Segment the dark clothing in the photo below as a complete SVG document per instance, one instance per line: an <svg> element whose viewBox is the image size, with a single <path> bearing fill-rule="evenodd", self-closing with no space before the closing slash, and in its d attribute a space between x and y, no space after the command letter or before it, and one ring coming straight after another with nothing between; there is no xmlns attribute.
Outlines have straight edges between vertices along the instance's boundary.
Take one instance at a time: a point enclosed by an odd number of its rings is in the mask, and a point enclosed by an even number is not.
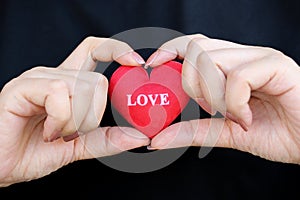
<svg viewBox="0 0 300 200"><path fill-rule="evenodd" d="M222 1L216 0L150 0L140 1L136 0L82 1L77 0L69 1L65 0L57 1L29 1L3 0L0 4L0 64L1 68L0 81L1 88L11 79L26 70L39 65L55 67L63 61L86 36L110 37L118 33L129 29L143 27L162 27L176 30L185 34L202 33L210 37L223 39L244 44L267 46L278 49L300 63L300 27L299 23L300 15L300 1L286 0L226 0ZM0 189L0 196L8 195L12 196L19 195L23 198L37 198L46 197L53 198L62 197L95 199L93 198L154 199L267 199L281 198L287 199L289 195L299 198L298 183L300 179L300 169L299 165L285 164L268 161L244 152L229 149L215 148L203 159L198 158L199 148L190 147L182 157L167 167L153 172L137 174L121 172L110 168L95 159L76 162L62 168L43 178L25 183L16 184L9 187ZM106 114L103 119L105 123L109 123L110 115Z"/></svg>

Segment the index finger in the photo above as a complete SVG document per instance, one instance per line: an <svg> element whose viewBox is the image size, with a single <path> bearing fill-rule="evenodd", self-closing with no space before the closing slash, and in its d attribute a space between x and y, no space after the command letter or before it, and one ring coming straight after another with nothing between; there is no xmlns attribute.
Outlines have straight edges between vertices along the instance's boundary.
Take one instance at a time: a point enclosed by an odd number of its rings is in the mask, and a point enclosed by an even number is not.
<svg viewBox="0 0 300 200"><path fill-rule="evenodd" d="M185 58L189 52L188 53L188 49L189 43L197 43L197 44L202 50L207 51L212 51L221 49L238 48L246 48L247 46L219 39L213 39L201 34L196 34L192 35L182 36L169 41L165 43L155 52L149 57L145 64L145 66L149 66L154 67L158 66L168 61L172 60L176 58Z"/></svg>
<svg viewBox="0 0 300 200"><path fill-rule="evenodd" d="M187 50L188 44L195 38L208 38L205 36L200 34L196 34L194 35L182 36L169 41L165 43L155 52L149 57L145 64L146 68L148 66L155 67L160 65L166 62L174 59L178 57L180 58L184 58Z"/></svg>
<svg viewBox="0 0 300 200"><path fill-rule="evenodd" d="M66 59L58 68L67 69L92 71L96 68L97 61L107 62L115 60L122 65L133 66L139 66L145 63L142 57L133 50L127 43L113 39L107 38L88 37L82 41L78 46Z"/></svg>

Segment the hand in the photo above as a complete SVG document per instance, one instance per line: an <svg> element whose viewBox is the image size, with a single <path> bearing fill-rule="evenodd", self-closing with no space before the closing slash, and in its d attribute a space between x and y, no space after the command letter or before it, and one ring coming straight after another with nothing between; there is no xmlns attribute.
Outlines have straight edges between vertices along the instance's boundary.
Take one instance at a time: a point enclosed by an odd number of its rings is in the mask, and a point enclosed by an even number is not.
<svg viewBox="0 0 300 200"><path fill-rule="evenodd" d="M26 181L44 176L74 161L116 154L126 150L149 144L149 139L134 129L129 128L111 127L97 128L101 120L106 104L108 81L103 75L91 71L95 68L97 60L102 61L108 61L115 60L124 65L140 66L144 60L126 44L117 40L90 37L84 40L58 68L37 67L25 72L5 85L0 95L0 186L5 186L22 181Z"/></svg>
<svg viewBox="0 0 300 200"><path fill-rule="evenodd" d="M187 146L211 146L232 148L248 152L270 160L289 163L300 163L300 68L293 60L277 50L269 48L243 45L216 39L212 39L202 35L191 35L174 39L161 46L148 60L145 64L155 67L165 62L177 58L184 58L182 73L182 85L187 94L193 99L205 110L213 115L218 111L225 117L225 121L219 118L193 120L175 124L165 129L152 140L150 148L155 149L173 148ZM215 128L220 128L221 132L208 132L211 121Z"/></svg>

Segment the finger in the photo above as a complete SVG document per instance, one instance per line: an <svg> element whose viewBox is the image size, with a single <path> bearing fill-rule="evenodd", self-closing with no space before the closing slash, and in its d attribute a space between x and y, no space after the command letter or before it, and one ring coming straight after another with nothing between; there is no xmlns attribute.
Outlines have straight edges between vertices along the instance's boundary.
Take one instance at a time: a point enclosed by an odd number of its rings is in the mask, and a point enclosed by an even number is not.
<svg viewBox="0 0 300 200"><path fill-rule="evenodd" d="M278 69L284 65L285 57L277 51L269 48L253 47L237 49L233 48L222 49L201 53L198 57L196 67L199 71L201 78L194 80L191 79L191 72L185 76L187 81L191 85L190 90L192 90L199 85L198 87L207 103L212 106L212 110L216 110L228 117L239 123L244 130L247 130L252 121L252 116L250 108L247 103L250 99L251 91L244 88L244 83L237 81L241 76L240 70L244 70L243 76L251 78L252 77L263 82L273 74L267 74L267 71ZM282 62L273 63L278 67L264 67L271 64L277 59L272 59L275 57L283 58ZM201 51L197 45L189 45L190 49L189 50L193 52L197 51ZM232 93L236 95L232 97L229 105L228 98ZM258 60L266 60L259 65ZM187 91L190 89L186 85L185 90ZM232 87L229 87L228 83L232 84ZM220 64L215 64L218 60ZM189 66L187 67L191 68L194 66ZM195 60L189 59L193 62ZM255 66L249 68L251 65Z"/></svg>
<svg viewBox="0 0 300 200"><path fill-rule="evenodd" d="M155 52L149 57L145 64L145 66L149 66L154 67L162 64L166 62L174 59L178 57L180 58L184 58L187 48L188 43L191 41L195 38L208 38L205 36L200 34L196 34L194 35L182 36L169 41L165 43Z"/></svg>
<svg viewBox="0 0 300 200"><path fill-rule="evenodd" d="M247 46L227 41L216 39L212 39L200 34L194 34L196 35L192 35L179 37L169 41L164 44L155 52L148 58L145 65L153 67L158 66L166 62L174 59L178 57L180 58L184 58L187 52L187 48L189 43L192 42L197 43L203 50L207 51L211 51L219 49L232 48L243 48L247 47Z"/></svg>
<svg viewBox="0 0 300 200"><path fill-rule="evenodd" d="M199 46L197 42L191 41L188 46L188 52L183 63L182 70L182 84L183 88L188 95L197 101L199 98L204 100L211 106L214 113L218 111L225 114L226 109L224 92L225 94L225 87L226 79L223 73L210 58L206 51Z"/></svg>
<svg viewBox="0 0 300 200"><path fill-rule="evenodd" d="M75 141L76 143L74 151L74 159L79 160L102 157L116 154L127 150L132 149L139 147L148 145L150 142L149 138L144 135L135 129L127 127L109 127L111 128L105 127L107 128L100 128L77 138Z"/></svg>
<svg viewBox="0 0 300 200"><path fill-rule="evenodd" d="M6 102L8 102L7 108L8 112L10 112L16 115L24 117L29 117L33 116L37 114L41 114L41 110L45 110L47 114L44 124L43 136L45 141L51 141L58 137L63 128L70 119L71 117L71 107L69 98L70 94L68 86L64 81L60 80L38 79L24 79L17 82L15 82L13 86L10 87L10 92L8 93Z"/></svg>
<svg viewBox="0 0 300 200"><path fill-rule="evenodd" d="M194 35L191 37L186 36L177 38L166 43L148 59L146 65L150 65L154 67L177 57L185 57L183 64L183 68L182 72L183 76L182 81L183 88L187 94L195 100L204 110L213 115L219 110L223 113L225 112L224 88L225 82L225 77L222 71L220 71L214 63L209 58L211 57L206 52L215 51L219 49L245 48L245 46L227 41L212 39L200 35ZM202 62L203 66L199 70L199 66ZM213 98L215 102L211 102ZM197 60L199 56L201 59ZM204 95L202 90L204 90Z"/></svg>
<svg viewBox="0 0 300 200"><path fill-rule="evenodd" d="M198 105L204 110L211 115L215 115L217 111L213 109L211 105L203 98L193 98Z"/></svg>
<svg viewBox="0 0 300 200"><path fill-rule="evenodd" d="M85 116L81 124L80 123L79 131L83 133L85 133L93 130L99 126L101 120L105 110L106 106L107 96L108 85L108 81L104 76L100 76L102 77L99 77L96 83L92 85L92 90L93 94L87 111Z"/></svg>
<svg viewBox="0 0 300 200"><path fill-rule="evenodd" d="M106 103L106 97L108 85L106 77L101 74L93 72L80 71L41 67L36 67L22 74L20 78L37 78L56 79L65 80L69 84L72 116L72 120L68 122L61 132L61 136L65 136L75 134L78 130L81 134L92 130L98 127L103 114Z"/></svg>
<svg viewBox="0 0 300 200"><path fill-rule="evenodd" d="M255 60L258 60L270 55L279 54L279 52L275 50L269 48L261 47L244 47L242 48L226 48L207 51L206 52L209 57L224 74L226 77L230 70L232 70L236 67L246 63L251 62Z"/></svg>
<svg viewBox="0 0 300 200"><path fill-rule="evenodd" d="M18 79L35 78L42 79L40 78L51 79L59 79L63 80L66 79L74 81L79 80L88 82L95 83L99 76L103 76L96 72L83 71L68 69L55 68L47 67L35 67L31 69L26 71L19 76Z"/></svg>
<svg viewBox="0 0 300 200"><path fill-rule="evenodd" d="M290 80L286 80L285 76L286 77L290 77L290 79L294 76L289 67L281 67L286 65L287 61L285 56L274 57L276 56L268 56L258 60L254 61L240 66L229 72L227 77L226 92L226 101L228 112L237 117L240 122L244 124L244 126L249 127L252 122L252 113L249 104L250 97L254 95L255 97L255 91L265 94L274 96L279 96L292 89L292 85L290 84Z"/></svg>
<svg viewBox="0 0 300 200"><path fill-rule="evenodd" d="M183 87L187 94L193 98L202 108L211 114L215 114L217 110L224 114L226 109L224 95L225 77L228 72L238 65L249 62L253 60L262 58L275 52L269 48L255 47L247 46L221 40L202 38L195 38L191 40L186 48L187 50L183 64ZM162 53L162 58L170 59L164 54L168 53Z"/></svg>
<svg viewBox="0 0 300 200"><path fill-rule="evenodd" d="M136 66L137 66L141 65L145 63L142 57L138 54L135 52L133 50L128 44L117 40L112 39L108 39L92 51L92 55L94 59L101 61L108 62L114 60L118 62L123 65Z"/></svg>
<svg viewBox="0 0 300 200"><path fill-rule="evenodd" d="M206 52L221 48L226 49L235 47L236 48L242 46L242 45L220 40L216 40L204 38L198 38L196 37L192 40L186 37L171 41L164 47L168 51L158 51L156 55L155 54L153 59L158 61L151 66L155 66L158 63L175 58L178 55L185 57L182 69L182 82L183 88L187 94L191 97L203 108L210 113L214 114L218 111L225 115L226 109L225 100L224 96L225 90L225 77L222 71L218 67L210 58ZM174 50L174 46L178 48ZM205 49L201 48L205 46Z"/></svg>
<svg viewBox="0 0 300 200"><path fill-rule="evenodd" d="M67 84L69 92L68 100L70 101L70 107L71 117L61 130L57 132L57 136L66 136L71 135L77 132L84 132L97 128L99 121L101 117L99 113L99 106L105 107L106 103L106 93L107 89L104 88L109 84L105 84L107 81L105 77L99 73L95 73L91 74L91 72L87 73L87 72L78 71L76 77L69 75L45 73L31 73L31 75L25 75L33 81L43 78L51 80L63 80ZM101 93L103 92L102 96L97 95L99 104L93 103L95 94ZM99 91L95 88L101 83L104 87L99 89ZM94 109L96 109L94 108L98 108L96 113ZM102 99L105 98L105 101Z"/></svg>
<svg viewBox="0 0 300 200"><path fill-rule="evenodd" d="M77 130L76 132L70 135L62 136L63 140L66 142L68 142L75 139L79 137L79 133Z"/></svg>
<svg viewBox="0 0 300 200"><path fill-rule="evenodd" d="M242 135L243 131L240 126L228 120L213 118L215 119L206 119L187 121L174 124L167 128L162 131L162 132L152 139L151 144L151 149L163 149L184 147L191 146L219 147L230 148L238 148L233 141L233 137L232 133L235 133L237 135Z"/></svg>
<svg viewBox="0 0 300 200"><path fill-rule="evenodd" d="M71 135L77 132L79 134L83 134L89 131L96 129L99 125L103 115L106 106L107 94L108 82L105 76L101 75L102 74L98 74L88 81L82 81L78 78L74 84L71 99L72 120L70 120L63 129L60 136L66 136ZM84 73L80 75L84 76Z"/></svg>
<svg viewBox="0 0 300 200"><path fill-rule="evenodd" d="M142 57L138 54L127 44L123 42L108 38L104 38L88 37L77 47L59 67L65 69L71 69L92 71L94 70L98 61L107 62L115 60L122 65L135 66L139 66L145 63Z"/></svg>

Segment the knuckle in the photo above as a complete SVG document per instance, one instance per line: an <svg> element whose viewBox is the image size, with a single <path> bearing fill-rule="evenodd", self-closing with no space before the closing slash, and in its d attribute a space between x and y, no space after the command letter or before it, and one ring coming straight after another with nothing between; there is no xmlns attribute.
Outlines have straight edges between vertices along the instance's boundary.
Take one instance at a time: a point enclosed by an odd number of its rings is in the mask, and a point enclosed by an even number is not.
<svg viewBox="0 0 300 200"><path fill-rule="evenodd" d="M266 51L267 53L268 51L268 55L271 56L283 56L284 54L278 50L270 47L262 47L262 49Z"/></svg>
<svg viewBox="0 0 300 200"><path fill-rule="evenodd" d="M4 85L1 91L2 95L5 91L8 91L15 87L17 84L18 86L18 84L20 80L20 78L16 77L18 78L14 78L8 82Z"/></svg>
<svg viewBox="0 0 300 200"><path fill-rule="evenodd" d="M197 44L201 42L205 41L208 39L201 37L195 37L191 39L191 43L193 43Z"/></svg>
<svg viewBox="0 0 300 200"><path fill-rule="evenodd" d="M61 125L67 124L71 117L71 115L70 108L65 108L63 109L62 109L57 112L51 114L51 117L56 120L59 124L63 124Z"/></svg>
<svg viewBox="0 0 300 200"><path fill-rule="evenodd" d="M166 50L173 49L173 47L177 46L179 44L187 44L190 40L188 36L181 36L177 37L173 39L168 41L161 45L162 46L158 49L162 50Z"/></svg>
<svg viewBox="0 0 300 200"><path fill-rule="evenodd" d="M186 38L183 37L185 36L180 36L182 37L178 37L168 41L161 45L162 46L158 49L162 50L167 49L173 46L175 46L173 45L179 43Z"/></svg>
<svg viewBox="0 0 300 200"><path fill-rule="evenodd" d="M36 75L36 74L45 72L49 69L47 67L41 66L36 66L38 67L34 67L24 72L19 76L22 78L27 77L31 77L32 75Z"/></svg>
<svg viewBox="0 0 300 200"><path fill-rule="evenodd" d="M85 38L82 43L88 43L88 44L93 42L98 39L96 38L98 37L93 36L89 36Z"/></svg>
<svg viewBox="0 0 300 200"><path fill-rule="evenodd" d="M68 122L70 118L70 113L68 112L60 112L58 115L54 116L53 117L62 124L64 124Z"/></svg>
<svg viewBox="0 0 300 200"><path fill-rule="evenodd" d="M57 92L58 91L62 92L68 95L68 87L66 83L62 80L50 80L50 82L48 85L49 92L49 96L52 96L52 100L53 104L52 106L54 106L59 103L60 105L60 109L56 111L58 112L53 112L52 111L51 116L61 123L65 123L69 120L71 113L71 112L68 102L67 104L65 103L61 104L62 97L57 98L56 96ZM70 101L68 98L67 101ZM62 101L65 102L65 100Z"/></svg>
<svg viewBox="0 0 300 200"><path fill-rule="evenodd" d="M63 80L57 79L53 79L55 80L50 80L50 82L48 86L50 91L50 92L54 92L60 90L68 90L68 86L66 82Z"/></svg>
<svg viewBox="0 0 300 200"><path fill-rule="evenodd" d="M208 39L204 38L193 38L189 43L187 48L189 49L193 49L197 48L200 52L203 51L203 48L204 50L206 45L207 47Z"/></svg>
<svg viewBox="0 0 300 200"><path fill-rule="evenodd" d="M130 46L125 42L111 38L107 38L106 41L108 46L112 47L116 47L116 46L124 48L130 48Z"/></svg>
<svg viewBox="0 0 300 200"><path fill-rule="evenodd" d="M79 131L83 133L87 133L92 131L98 128L99 123L94 122L90 122L88 125L84 124L86 125L82 125L78 128L78 132Z"/></svg>
<svg viewBox="0 0 300 200"><path fill-rule="evenodd" d="M282 52L276 49L269 47L263 47L262 49L266 51L267 52L265 58L272 60L275 60L281 62L285 62L289 61L288 62L292 60L291 58L287 56Z"/></svg>
<svg viewBox="0 0 300 200"><path fill-rule="evenodd" d="M295 61L295 59L294 61L291 57L284 55L283 54L283 58L282 58L284 63L287 63L286 66L292 66L297 68L298 70L299 66Z"/></svg>
<svg viewBox="0 0 300 200"><path fill-rule="evenodd" d="M48 70L50 68L43 66L39 66L32 68L31 71L39 71L43 72Z"/></svg>
<svg viewBox="0 0 300 200"><path fill-rule="evenodd" d="M129 134L117 134L119 133L115 132L115 129L119 129L119 127L112 127L114 128L110 128L106 129L106 138L109 145L107 145L107 149L114 147L115 151L123 151L133 147L131 146L135 146L134 141L131 135ZM124 128L121 130L126 132L126 129Z"/></svg>
<svg viewBox="0 0 300 200"><path fill-rule="evenodd" d="M270 48L269 49L270 54L266 57L269 59L274 61L275 60L279 62L280 63L282 63L282 66L294 66L299 67L295 61L290 57L286 55L282 52L278 50Z"/></svg>
<svg viewBox="0 0 300 200"><path fill-rule="evenodd" d="M133 49L125 42L110 38L109 39L108 38L104 44L103 44L106 49L110 52L112 53L111 58L115 60L116 60L124 55L133 51Z"/></svg>
<svg viewBox="0 0 300 200"><path fill-rule="evenodd" d="M229 72L227 76L228 81L229 80L240 81L244 79L245 77L245 70L243 69L236 69L229 71Z"/></svg>
<svg viewBox="0 0 300 200"><path fill-rule="evenodd" d="M207 39L208 37L200 33L199 33L192 35L196 37L194 38L198 38Z"/></svg>
<svg viewBox="0 0 300 200"><path fill-rule="evenodd" d="M99 45L103 42L107 40L104 38L92 36L89 36L84 39L83 40L80 45L81 46L87 46L90 50L91 52L99 46L97 45Z"/></svg>
<svg viewBox="0 0 300 200"><path fill-rule="evenodd" d="M105 82L109 82L108 81L105 75L102 74L98 72L87 72L90 78L90 79L85 82L92 85L103 81L105 85Z"/></svg>
<svg viewBox="0 0 300 200"><path fill-rule="evenodd" d="M120 45L126 48L129 48L129 45L125 42L113 39L111 39L113 42L113 44Z"/></svg>
<svg viewBox="0 0 300 200"><path fill-rule="evenodd" d="M116 58L124 55L133 51L133 50L127 43L120 41L116 41L118 42L114 44L114 48L116 49L114 56Z"/></svg>
<svg viewBox="0 0 300 200"><path fill-rule="evenodd" d="M99 74L98 72L98 86L99 84L102 88L103 87L107 88L109 84L109 82L107 78L107 77L102 74Z"/></svg>

